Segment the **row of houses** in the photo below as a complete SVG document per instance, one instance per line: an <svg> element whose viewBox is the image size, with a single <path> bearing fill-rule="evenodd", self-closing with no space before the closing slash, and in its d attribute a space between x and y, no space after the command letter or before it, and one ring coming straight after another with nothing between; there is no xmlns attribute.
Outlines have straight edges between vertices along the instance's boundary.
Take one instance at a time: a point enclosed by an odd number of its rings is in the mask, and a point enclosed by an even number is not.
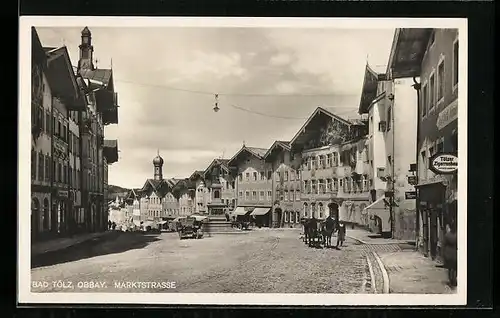
<svg viewBox="0 0 500 318"><path fill-rule="evenodd" d="M441 168L456 161L457 140L458 33L453 29L397 29L389 56L388 68L378 72L366 64L359 107L360 120L347 120L320 107L315 110L295 135L288 141L274 141L268 149L244 146L230 159L214 159L205 170L198 170L186 179L163 179L163 159L158 155L153 161L154 177L146 181L142 189L134 189L127 199L131 215L141 219L156 222L183 215L197 214L220 215L229 213L235 217L249 218L265 226L278 227L298 226L301 218L315 217L324 220L330 213L329 205L334 202L340 206L338 218L346 222L367 227L378 233L388 234L399 239L416 240L423 252L434 257L439 257L439 243L447 224L453 219L453 208L456 204L457 178L452 167L446 171Z"/></svg>
<svg viewBox="0 0 500 318"><path fill-rule="evenodd" d="M112 69L96 69L93 64L93 49L90 30L86 27L81 34L80 57L77 68L73 67L66 47L43 47L36 29L32 27L31 132L31 225L32 240L39 240L82 232L92 232L105 230L107 226L107 185L108 165L118 161L117 140L104 140L104 129L106 125L118 123L117 104L117 94L113 88Z"/></svg>

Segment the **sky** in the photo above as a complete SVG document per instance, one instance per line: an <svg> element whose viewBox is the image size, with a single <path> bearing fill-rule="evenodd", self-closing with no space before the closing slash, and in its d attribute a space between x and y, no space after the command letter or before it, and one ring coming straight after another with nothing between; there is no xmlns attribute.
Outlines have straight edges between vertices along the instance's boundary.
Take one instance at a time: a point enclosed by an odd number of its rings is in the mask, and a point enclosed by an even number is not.
<svg viewBox="0 0 500 318"><path fill-rule="evenodd" d="M158 151L164 160L163 173L165 178L187 178L196 170L205 170L215 157L231 158L245 144L252 147L269 148L275 140L290 140L319 105L344 118L356 118L367 60L375 70L385 70L395 29L391 28L381 29L346 29L324 28L305 29L279 28L141 27L94 27L87 25L92 33L92 43L98 68L113 68L114 83L119 103L119 124L106 126L105 139L118 139L119 161L109 166L108 183L124 187L142 187L146 179L154 177L152 161ZM52 47L67 46L73 65L77 65L82 27L38 27L37 31L43 46ZM219 94L218 99L219 112L214 112L215 94Z"/></svg>

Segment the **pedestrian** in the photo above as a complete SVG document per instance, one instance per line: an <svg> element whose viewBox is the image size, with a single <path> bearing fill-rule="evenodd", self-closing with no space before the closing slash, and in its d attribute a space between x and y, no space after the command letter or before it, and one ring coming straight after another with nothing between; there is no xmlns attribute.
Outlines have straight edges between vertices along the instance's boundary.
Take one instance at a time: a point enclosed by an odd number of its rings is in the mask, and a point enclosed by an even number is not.
<svg viewBox="0 0 500 318"><path fill-rule="evenodd" d="M327 247L331 247L331 238L334 232L335 228L335 223L336 223L332 215L329 215L326 220L325 222L326 232L326 242L325 242Z"/></svg>
<svg viewBox="0 0 500 318"><path fill-rule="evenodd" d="M230 217L229 213L226 212L225 215L227 223L228 222L230 221Z"/></svg>
<svg viewBox="0 0 500 318"><path fill-rule="evenodd" d="M449 284L452 288L457 286L457 242L456 225L456 221L452 218L449 225L447 225L447 229L446 233L444 237L443 247L444 249L443 253L444 263L444 267L448 270L448 274Z"/></svg>
<svg viewBox="0 0 500 318"><path fill-rule="evenodd" d="M109 219L108 221L108 228L110 231L112 227L112 223Z"/></svg>
<svg viewBox="0 0 500 318"><path fill-rule="evenodd" d="M336 247L343 246L343 242L345 241L346 232L346 228L344 222L342 221L340 221L338 227L337 242Z"/></svg>
<svg viewBox="0 0 500 318"><path fill-rule="evenodd" d="M112 229L115 230L117 225L116 224L115 222L112 222Z"/></svg>

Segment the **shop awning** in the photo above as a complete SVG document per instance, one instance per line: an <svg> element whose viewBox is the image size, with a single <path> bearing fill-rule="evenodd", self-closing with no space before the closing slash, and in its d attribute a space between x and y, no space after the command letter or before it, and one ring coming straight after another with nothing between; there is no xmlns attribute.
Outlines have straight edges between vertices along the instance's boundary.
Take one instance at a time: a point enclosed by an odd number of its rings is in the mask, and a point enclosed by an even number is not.
<svg viewBox="0 0 500 318"><path fill-rule="evenodd" d="M264 215L268 213L270 209L271 208L262 208L258 207L253 210L253 212L249 215Z"/></svg>
<svg viewBox="0 0 500 318"><path fill-rule="evenodd" d="M249 212L245 210L244 207L238 207L231 213L234 215L245 215Z"/></svg>
<svg viewBox="0 0 500 318"><path fill-rule="evenodd" d="M389 205L384 195L375 201L364 209L365 210L369 212L375 210L385 210L387 209Z"/></svg>
<svg viewBox="0 0 500 318"><path fill-rule="evenodd" d="M206 217L208 216L198 215L192 215L189 217L195 218L197 222L198 221L202 221L208 218Z"/></svg>

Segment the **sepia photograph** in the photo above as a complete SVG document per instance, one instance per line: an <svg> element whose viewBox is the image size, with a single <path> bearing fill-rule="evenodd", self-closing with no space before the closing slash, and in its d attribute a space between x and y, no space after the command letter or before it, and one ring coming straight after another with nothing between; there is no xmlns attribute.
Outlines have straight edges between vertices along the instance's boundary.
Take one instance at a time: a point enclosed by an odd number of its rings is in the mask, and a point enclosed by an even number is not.
<svg viewBox="0 0 500 318"><path fill-rule="evenodd" d="M19 227L18 299L19 303L287 305L458 305L466 303L467 193L467 19L357 19L58 17L20 17Z"/></svg>

